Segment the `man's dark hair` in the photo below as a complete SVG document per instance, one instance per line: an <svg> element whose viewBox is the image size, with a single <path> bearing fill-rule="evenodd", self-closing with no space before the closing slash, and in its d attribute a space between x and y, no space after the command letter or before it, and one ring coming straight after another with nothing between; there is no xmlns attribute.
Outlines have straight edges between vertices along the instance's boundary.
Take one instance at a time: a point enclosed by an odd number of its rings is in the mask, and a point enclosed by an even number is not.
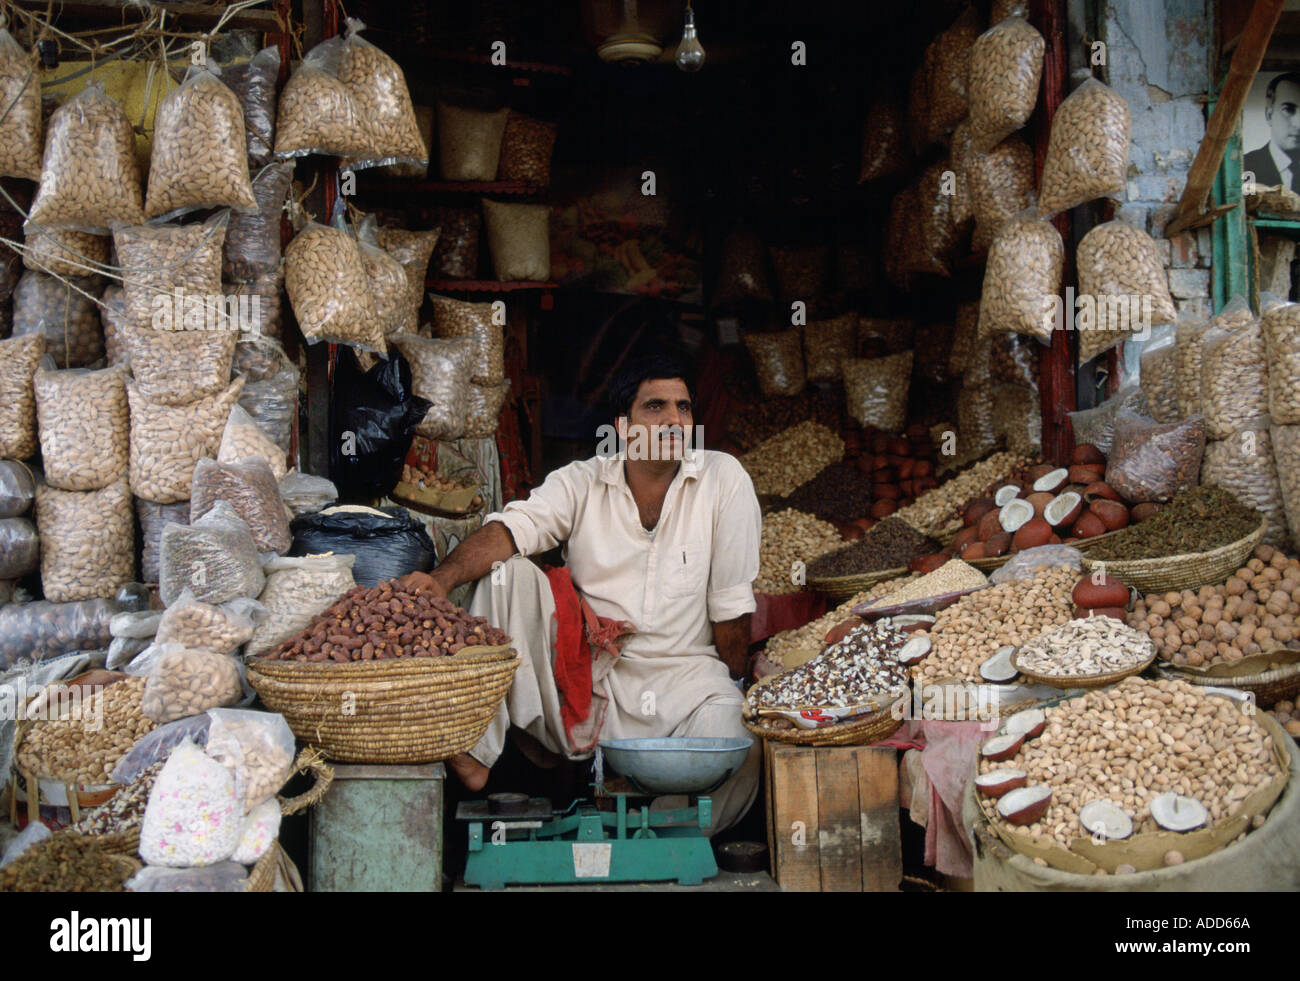
<svg viewBox="0 0 1300 981"><path fill-rule="evenodd" d="M609 384L607 398L611 413L615 418L628 415L643 381L680 378L685 384L691 400L695 400L695 382L692 374L684 361L673 355L662 353L653 353L629 359L621 366Z"/></svg>
<svg viewBox="0 0 1300 981"><path fill-rule="evenodd" d="M1274 103L1276 89L1280 83L1287 82L1300 87L1300 72L1289 72L1278 75L1269 82L1266 91L1266 107L1272 107Z"/></svg>

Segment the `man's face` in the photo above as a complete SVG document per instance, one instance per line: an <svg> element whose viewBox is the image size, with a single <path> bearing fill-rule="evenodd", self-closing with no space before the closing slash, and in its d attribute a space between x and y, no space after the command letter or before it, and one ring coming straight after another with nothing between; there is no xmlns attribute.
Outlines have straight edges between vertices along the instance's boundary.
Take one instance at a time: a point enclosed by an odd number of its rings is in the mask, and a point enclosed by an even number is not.
<svg viewBox="0 0 1300 981"><path fill-rule="evenodd" d="M685 443L683 436L693 424L693 408L686 384L680 379L655 379L642 382L628 414L618 419L619 434L628 444L629 457L635 457L638 446L644 448L646 458L665 460L680 460Z"/></svg>
<svg viewBox="0 0 1300 981"><path fill-rule="evenodd" d="M1285 152L1291 154L1300 153L1300 85L1287 81L1278 84L1275 90L1273 105L1266 109L1266 116L1269 122L1272 142Z"/></svg>

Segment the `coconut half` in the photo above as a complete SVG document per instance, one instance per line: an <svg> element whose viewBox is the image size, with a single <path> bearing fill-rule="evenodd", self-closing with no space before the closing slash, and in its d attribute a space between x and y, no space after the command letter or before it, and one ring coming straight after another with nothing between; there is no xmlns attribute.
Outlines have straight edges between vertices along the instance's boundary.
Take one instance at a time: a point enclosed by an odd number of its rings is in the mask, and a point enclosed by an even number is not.
<svg viewBox="0 0 1300 981"><path fill-rule="evenodd" d="M1032 486L1034 492L1040 492L1055 493L1066 485L1069 479L1069 471L1063 467L1049 472L1035 480Z"/></svg>
<svg viewBox="0 0 1300 981"><path fill-rule="evenodd" d="M1009 502L1000 509L998 521L1001 527L1005 532L1013 534L1022 526L1035 517L1034 506L1027 500L1018 498Z"/></svg>
<svg viewBox="0 0 1300 981"><path fill-rule="evenodd" d="M1208 811L1198 800L1171 792L1167 792L1152 799L1150 806L1152 818L1164 829L1180 833L1190 831L1205 824L1208 818Z"/></svg>
<svg viewBox="0 0 1300 981"><path fill-rule="evenodd" d="M920 636L909 639L898 652L899 661L907 666L917 663L925 657L931 650L931 642L929 636Z"/></svg>
<svg viewBox="0 0 1300 981"><path fill-rule="evenodd" d="M1036 737L1044 731L1046 724L1046 714L1040 709L1026 709L1013 715L1007 720L1003 731L1008 734L1018 734L1023 733L1027 739Z"/></svg>
<svg viewBox="0 0 1300 981"><path fill-rule="evenodd" d="M981 753L984 758L994 762L999 762L1011 758L1018 752L1024 741L1025 737L1023 733L993 736L981 745Z"/></svg>
<svg viewBox="0 0 1300 981"><path fill-rule="evenodd" d="M1077 493L1066 491L1056 497L1044 507L1043 518L1055 528L1070 524L1077 520L1082 514L1082 497Z"/></svg>
<svg viewBox="0 0 1300 981"><path fill-rule="evenodd" d="M1095 800L1085 805L1079 812L1080 823L1091 836L1112 840L1121 840L1130 837L1133 832L1133 820L1121 807L1107 800Z"/></svg>
<svg viewBox="0 0 1300 981"><path fill-rule="evenodd" d="M984 680L995 683L1005 683L1013 681L1019 673L1011 663L1011 657L1017 648L1011 646L1000 648L992 657L980 665L979 671L980 675Z"/></svg>
<svg viewBox="0 0 1300 981"><path fill-rule="evenodd" d="M1044 785L1036 785L1023 787L1011 790L998 799L997 810L999 815L1010 823L1018 825L1028 825L1038 820L1046 812L1052 796L1051 788Z"/></svg>
<svg viewBox="0 0 1300 981"><path fill-rule="evenodd" d="M993 498L996 506L1001 508L1011 501L1017 499L1022 489L1020 485L1012 483L1000 487L995 493Z"/></svg>
<svg viewBox="0 0 1300 981"><path fill-rule="evenodd" d="M1022 770L1010 768L1002 768L978 775L975 779L975 784L978 790L987 796L997 798L1014 789L1025 786L1027 782L1027 773Z"/></svg>

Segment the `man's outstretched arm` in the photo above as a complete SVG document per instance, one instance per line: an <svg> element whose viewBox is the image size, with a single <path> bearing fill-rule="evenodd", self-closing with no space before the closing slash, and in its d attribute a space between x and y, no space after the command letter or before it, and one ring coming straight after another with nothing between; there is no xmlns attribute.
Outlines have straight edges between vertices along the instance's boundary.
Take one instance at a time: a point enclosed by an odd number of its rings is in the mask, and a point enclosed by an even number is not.
<svg viewBox="0 0 1300 981"><path fill-rule="evenodd" d="M456 547L432 573L413 573L401 578L404 584L430 590L443 597L462 584L475 581L491 572L495 563L506 561L518 552L512 534L502 522L492 521L473 533Z"/></svg>

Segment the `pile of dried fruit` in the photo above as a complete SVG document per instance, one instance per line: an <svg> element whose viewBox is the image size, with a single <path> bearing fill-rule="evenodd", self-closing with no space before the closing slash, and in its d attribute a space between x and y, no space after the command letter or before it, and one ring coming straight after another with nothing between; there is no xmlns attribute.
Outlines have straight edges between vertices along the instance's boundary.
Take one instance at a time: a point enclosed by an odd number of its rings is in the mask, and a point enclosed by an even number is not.
<svg viewBox="0 0 1300 981"><path fill-rule="evenodd" d="M0 872L0 892L110 892L121 891L125 882L134 872L136 864L124 857L107 852L93 839L66 832L60 832L33 846Z"/></svg>
<svg viewBox="0 0 1300 981"><path fill-rule="evenodd" d="M1208 551L1239 541L1259 527L1262 517L1258 512L1243 505L1231 494L1217 487L1206 485L1184 492L1143 522L1125 528L1113 537L1100 542L1089 551L1088 558L1096 560L1119 560L1148 559Z"/></svg>
<svg viewBox="0 0 1300 981"><path fill-rule="evenodd" d="M771 681L751 688L748 697L752 709L788 709L805 707L848 708L882 697L895 697L905 691L907 684L906 670L897 656L907 639L902 632L881 624L865 624L852 630L841 640L807 663L777 676Z"/></svg>
<svg viewBox="0 0 1300 981"><path fill-rule="evenodd" d="M438 490L447 493L454 493L470 489L469 485L463 485L441 475L410 464L404 464L402 472L402 481L424 489ZM470 508L479 508L483 503L481 495L476 494L470 504Z"/></svg>
<svg viewBox="0 0 1300 981"><path fill-rule="evenodd" d="M864 574L906 567L912 559L938 549L938 543L917 531L910 525L896 517L888 517L878 523L858 541L809 562L807 571L810 579Z"/></svg>

